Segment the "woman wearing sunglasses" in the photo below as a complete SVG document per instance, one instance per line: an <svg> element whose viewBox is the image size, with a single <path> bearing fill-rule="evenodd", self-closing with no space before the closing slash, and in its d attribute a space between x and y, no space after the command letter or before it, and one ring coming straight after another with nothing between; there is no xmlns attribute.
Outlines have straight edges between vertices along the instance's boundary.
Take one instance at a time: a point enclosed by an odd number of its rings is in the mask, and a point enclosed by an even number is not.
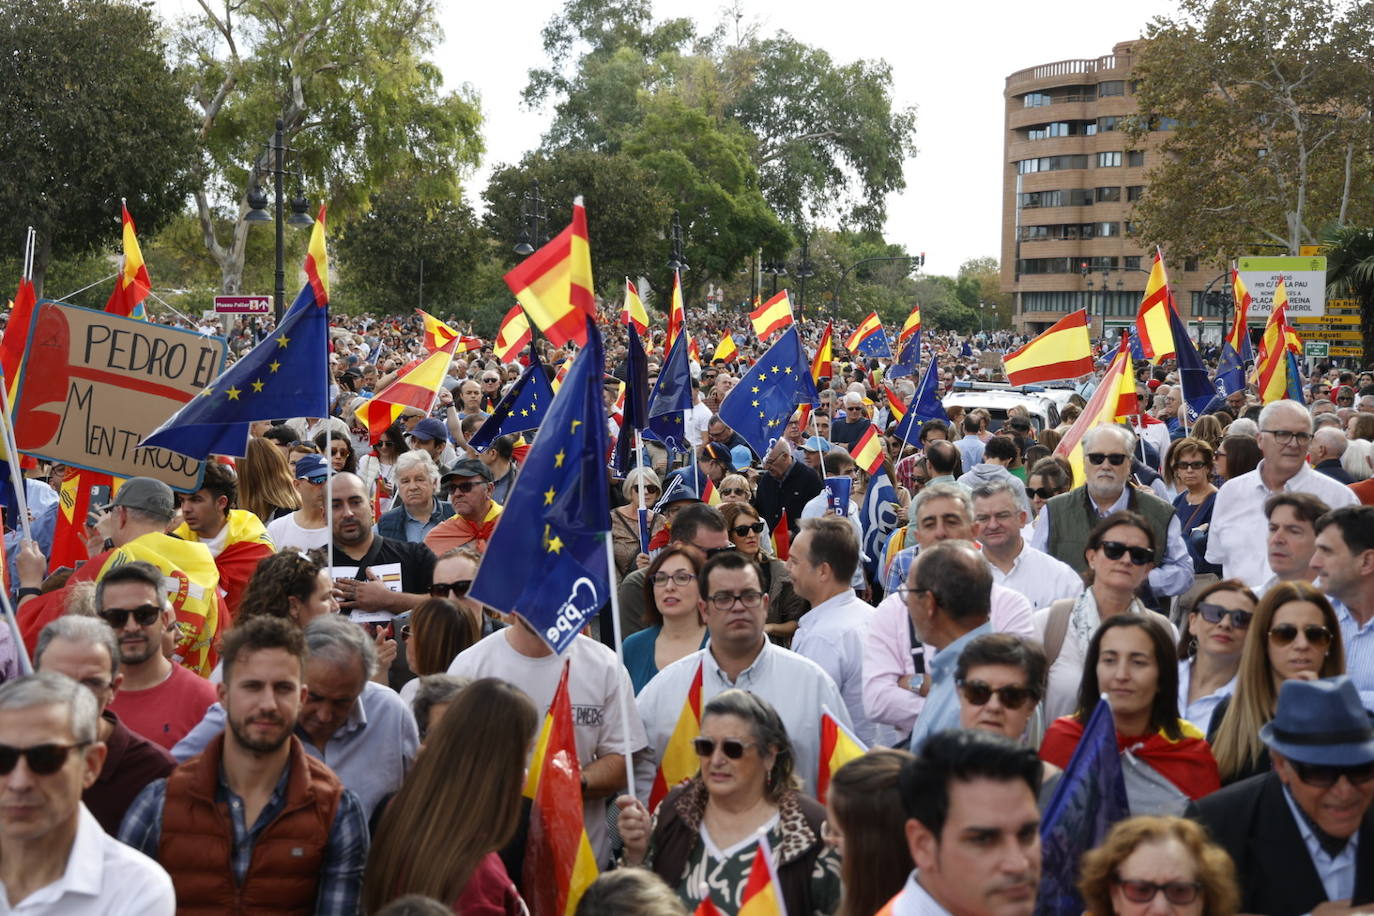
<svg viewBox="0 0 1374 916"><path fill-rule="evenodd" d="M1083 857L1079 885L1089 916L1143 916L1147 914L1172 914L1176 916L1233 916L1238 910L1240 899L1233 862L1225 850L1209 841L1203 828L1191 820L1178 817L1138 816L1116 823L1104 842Z"/></svg>
<svg viewBox="0 0 1374 916"><path fill-rule="evenodd" d="M1124 757L1122 767L1131 814L1181 814L1188 803L1220 788L1216 763L1202 732L1178 716L1177 658L1173 644L1175 637L1166 619L1154 614L1116 616L1104 621L1094 634L1087 650L1076 712L1051 723L1040 749L1041 759L1064 769L1068 764L1102 695L1106 694L1116 734L1118 748Z"/></svg>
<svg viewBox="0 0 1374 916"><path fill-rule="evenodd" d="M771 537L757 510L748 503L724 503L720 508L726 523L728 536L737 551L758 563L763 575L762 589L769 595L769 609L764 631L775 644L788 647L801 617L811 606L794 592L784 561L771 555Z"/></svg>
<svg viewBox="0 0 1374 916"><path fill-rule="evenodd" d="M732 473L724 476L720 482L718 491L723 503L749 503L753 496L753 491L747 477L738 473Z"/></svg>
<svg viewBox="0 0 1374 916"><path fill-rule="evenodd" d="M645 807L631 796L621 796L619 826L626 864L647 866L663 878L692 910L707 896L722 913L738 913L762 834L771 848L785 909L794 914L832 914L838 909L841 890L839 855L823 838L826 809L799 791L793 753L784 724L770 703L742 690L730 688L704 704L698 738L693 742L702 767L695 778L668 793L659 805L654 823Z"/></svg>
<svg viewBox="0 0 1374 916"><path fill-rule="evenodd" d="M623 644L624 663L636 694L664 667L706 646L707 634L697 577L706 559L700 551L690 545L672 544L657 555L647 569L644 581L645 602L643 616L646 627L626 638Z"/></svg>
<svg viewBox="0 0 1374 916"><path fill-rule="evenodd" d="M1259 729L1275 716L1279 686L1291 677L1312 680L1345 673L1345 661L1338 620L1326 596L1306 581L1296 580L1276 583L1262 598L1250 623L1242 652L1236 686L1232 695L1221 700L1213 713L1209 735L1224 785L1272 770L1268 751L1259 737Z"/></svg>
<svg viewBox="0 0 1374 916"><path fill-rule="evenodd" d="M412 705L422 677L432 674L444 674L456 656L479 640L480 634L472 615L452 601L431 596L402 617L407 621L400 625L397 634L404 644L407 666L416 675L402 686L399 693L408 706Z"/></svg>
<svg viewBox="0 0 1374 916"><path fill-rule="evenodd" d="M1209 730L1214 711L1224 698L1231 696L1234 690L1244 644L1258 601L1253 592L1238 579L1229 579L1214 583L1199 593L1184 623L1178 644L1179 666L1179 708L1183 717L1205 733Z"/></svg>
<svg viewBox="0 0 1374 916"><path fill-rule="evenodd" d="M1184 438L1175 442L1169 450L1163 476L1167 485L1180 491L1173 501L1176 516L1180 523L1183 537L1193 562L1194 572L1198 574L1220 575L1221 566L1207 563L1204 558L1208 531L1218 488L1212 482L1213 448L1205 442L1192 438Z"/></svg>
<svg viewBox="0 0 1374 916"><path fill-rule="evenodd" d="M642 489L649 522L653 520L653 507L658 500L661 492L661 482L658 476L652 469L645 467L635 467L624 478L621 491L626 503L611 510L611 529L615 562L618 575L621 579L636 568L636 558L641 552L641 542L638 517L639 495Z"/></svg>

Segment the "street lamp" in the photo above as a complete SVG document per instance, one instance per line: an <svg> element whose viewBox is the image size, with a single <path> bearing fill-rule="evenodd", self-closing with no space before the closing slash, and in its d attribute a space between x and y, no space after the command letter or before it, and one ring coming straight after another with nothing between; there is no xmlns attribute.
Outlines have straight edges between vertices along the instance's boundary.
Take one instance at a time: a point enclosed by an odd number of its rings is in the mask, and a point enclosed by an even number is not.
<svg viewBox="0 0 1374 916"><path fill-rule="evenodd" d="M534 180L530 191L525 192L522 196L520 227L514 252L522 257L527 256L535 251L535 245L542 246L547 243L547 223L548 215L544 200L541 195L538 181Z"/></svg>
<svg viewBox="0 0 1374 916"><path fill-rule="evenodd" d="M763 260L761 267L761 272L772 275L772 286L770 296L774 296L777 294L778 282L778 276L787 276L787 270L785 262L781 260Z"/></svg>
<svg viewBox="0 0 1374 916"><path fill-rule="evenodd" d="M683 252L684 244L684 235L680 220L679 212L675 209L669 229L670 256L666 267L675 272L686 271L690 269Z"/></svg>
<svg viewBox="0 0 1374 916"><path fill-rule="evenodd" d="M801 257L796 269L796 275L798 279L798 313L802 312L804 308L806 285L806 280L816 274L812 263L809 259L809 235L804 234L801 251Z"/></svg>
<svg viewBox="0 0 1374 916"><path fill-rule="evenodd" d="M908 272L916 272L925 264L925 253L921 252L917 255L909 255L865 258L853 264L843 268L837 280L832 294L833 310L837 315L840 300L839 293L848 274L859 267L870 263L903 261L908 263Z"/></svg>
<svg viewBox="0 0 1374 916"><path fill-rule="evenodd" d="M298 228L310 228L315 222L309 214L309 203L301 188L301 176L299 171L288 172L285 168L285 154L293 150L284 144L284 122L279 117L275 123L275 129L265 151L273 156L270 168L255 164L246 198L250 210L243 218L250 223L275 222L275 255L274 310L275 322L280 323L283 315L285 291L284 247L284 225L288 224ZM296 178L296 192L290 201L291 217L284 219L283 193L283 177L289 174ZM268 199L258 180L261 174L270 174L273 178L273 204L275 217L266 210Z"/></svg>

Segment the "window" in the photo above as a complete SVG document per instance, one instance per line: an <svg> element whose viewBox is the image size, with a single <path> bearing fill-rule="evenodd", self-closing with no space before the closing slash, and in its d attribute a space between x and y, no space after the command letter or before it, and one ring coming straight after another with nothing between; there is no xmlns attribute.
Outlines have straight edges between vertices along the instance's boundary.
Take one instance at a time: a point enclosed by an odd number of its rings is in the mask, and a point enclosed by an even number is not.
<svg viewBox="0 0 1374 916"><path fill-rule="evenodd" d="M1123 268L1129 270L1141 270L1141 256L1126 256L1123 260ZM1130 224L1127 222L1127 231L1130 231Z"/></svg>
<svg viewBox="0 0 1374 916"><path fill-rule="evenodd" d="M1121 151L1115 151L1113 152L1101 152L1097 153L1097 159L1096 163L1098 168L1111 167L1121 167Z"/></svg>
<svg viewBox="0 0 1374 916"><path fill-rule="evenodd" d="M1126 163L1128 167L1143 167L1145 163L1145 155L1144 151L1135 150L1127 152Z"/></svg>
<svg viewBox="0 0 1374 916"><path fill-rule="evenodd" d="M1067 206L1090 206L1094 203L1093 192L1091 189L1070 189L1068 193Z"/></svg>
<svg viewBox="0 0 1374 916"><path fill-rule="evenodd" d="M1022 160L1017 162L1018 174L1028 174L1051 171L1087 168L1087 155L1064 155Z"/></svg>
<svg viewBox="0 0 1374 916"><path fill-rule="evenodd" d="M1124 228L1127 235L1134 235L1136 232L1137 224L1135 221L1127 220L1124 224ZM1140 260L1137 257L1137 262Z"/></svg>
<svg viewBox="0 0 1374 916"><path fill-rule="evenodd" d="M1121 200L1121 187L1099 187L1095 189L1095 200L1098 202L1117 202Z"/></svg>
<svg viewBox="0 0 1374 916"><path fill-rule="evenodd" d="M1060 257L1058 258L1038 258L1020 259L1017 263L1017 272L1021 275L1057 274L1067 274L1075 272L1077 268L1070 258Z"/></svg>
<svg viewBox="0 0 1374 916"><path fill-rule="evenodd" d="M1077 122L1054 122L1028 129L1027 134L1027 140L1039 140L1057 137L1069 136L1078 132L1072 129Z"/></svg>
<svg viewBox="0 0 1374 916"><path fill-rule="evenodd" d="M1139 201L1143 196L1144 186L1130 186L1126 188L1126 200L1132 202Z"/></svg>
<svg viewBox="0 0 1374 916"><path fill-rule="evenodd" d="M1055 207L1063 205L1063 191L1055 190L1051 191L1027 192L1019 195L1018 204L1023 209L1031 209L1045 207Z"/></svg>
<svg viewBox="0 0 1374 916"><path fill-rule="evenodd" d="M1102 223L1085 224L1091 228L1096 237L1115 237L1120 235L1120 224L1117 222L1100 222Z"/></svg>
<svg viewBox="0 0 1374 916"><path fill-rule="evenodd" d="M1165 117L1159 117L1152 123L1152 127L1157 130L1164 131L1171 131L1177 128L1179 123L1178 119Z"/></svg>
<svg viewBox="0 0 1374 916"><path fill-rule="evenodd" d="M1048 93L1032 92L1023 96L1023 107L1029 108L1049 106L1053 102L1051 97Z"/></svg>
<svg viewBox="0 0 1374 916"><path fill-rule="evenodd" d="M1102 132L1114 131L1119 129L1125 119L1121 116L1106 116L1097 118L1096 125L1097 131Z"/></svg>
<svg viewBox="0 0 1374 916"><path fill-rule="evenodd" d="M1199 259L1196 257L1189 257L1184 259L1184 272L1195 272L1199 270Z"/></svg>
<svg viewBox="0 0 1374 916"><path fill-rule="evenodd" d="M1114 270L1118 268L1118 258L1114 256L1096 256L1084 259L1080 262L1080 266L1085 262L1088 266L1088 272L1107 270Z"/></svg>
<svg viewBox="0 0 1374 916"><path fill-rule="evenodd" d="M1052 292L1026 292L1021 295L1022 312L1073 311L1083 307L1082 295L1076 292L1060 291Z"/></svg>
<svg viewBox="0 0 1374 916"><path fill-rule="evenodd" d="M1098 84L1098 97L1102 98L1116 96L1123 96L1125 93L1125 81L1121 80L1111 80L1102 82Z"/></svg>

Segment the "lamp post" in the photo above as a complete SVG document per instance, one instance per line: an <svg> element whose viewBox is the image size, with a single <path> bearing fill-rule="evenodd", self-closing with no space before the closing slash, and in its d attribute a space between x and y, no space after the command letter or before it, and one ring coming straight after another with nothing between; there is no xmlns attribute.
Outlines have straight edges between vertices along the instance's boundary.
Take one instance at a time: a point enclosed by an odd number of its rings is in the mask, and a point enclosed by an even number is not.
<svg viewBox="0 0 1374 916"><path fill-rule="evenodd" d="M524 258L548 242L547 231L548 216L545 202L541 195L539 182L534 180L530 191L525 192L522 197L519 234L513 251Z"/></svg>
<svg viewBox="0 0 1374 916"><path fill-rule="evenodd" d="M289 172L285 169L285 155L292 150L284 144L284 122L279 117L275 123L275 129L265 151L271 158L271 166L255 163L246 199L250 209L243 219L250 223L275 222L274 318L276 323L280 323L283 317L285 289L284 249L284 225L288 223L299 228L310 228L315 220L308 214L309 204L300 186L300 175L299 171ZM294 175L297 181L296 193L290 202L292 212L290 217L284 220L283 195L283 179L286 174ZM270 174L273 178L273 204L275 217L267 212L267 195L258 181L261 174Z"/></svg>
<svg viewBox="0 0 1374 916"><path fill-rule="evenodd" d="M800 261L796 268L796 275L798 279L798 312L801 313L804 309L807 279L815 275L813 265L809 258L809 235L804 234L802 244Z"/></svg>
<svg viewBox="0 0 1374 916"><path fill-rule="evenodd" d="M787 276L787 270L785 262L781 260L763 260L761 266L761 272L770 274L772 278L770 297L776 295L778 288L778 276Z"/></svg>
<svg viewBox="0 0 1374 916"><path fill-rule="evenodd" d="M921 252L917 255L909 255L865 258L853 264L843 268L836 282L832 296L833 304L833 310L836 314L839 306L839 293L846 278L850 272L865 264L880 262L887 262L904 261L908 263L908 271L916 271L925 264L925 253Z"/></svg>

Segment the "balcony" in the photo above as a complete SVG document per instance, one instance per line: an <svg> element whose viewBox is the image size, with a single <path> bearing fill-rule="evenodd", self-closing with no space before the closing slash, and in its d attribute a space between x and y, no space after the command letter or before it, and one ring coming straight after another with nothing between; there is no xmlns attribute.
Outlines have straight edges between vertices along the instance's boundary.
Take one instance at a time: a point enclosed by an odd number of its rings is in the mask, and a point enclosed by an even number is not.
<svg viewBox="0 0 1374 916"><path fill-rule="evenodd" d="M1076 59L1064 60L1028 68L1015 72L1006 78L1006 86L1010 87L1023 83L1033 83L1044 80L1061 79L1065 77L1095 75L1105 72L1131 68L1132 62L1132 54L1110 54L1091 59Z"/></svg>

